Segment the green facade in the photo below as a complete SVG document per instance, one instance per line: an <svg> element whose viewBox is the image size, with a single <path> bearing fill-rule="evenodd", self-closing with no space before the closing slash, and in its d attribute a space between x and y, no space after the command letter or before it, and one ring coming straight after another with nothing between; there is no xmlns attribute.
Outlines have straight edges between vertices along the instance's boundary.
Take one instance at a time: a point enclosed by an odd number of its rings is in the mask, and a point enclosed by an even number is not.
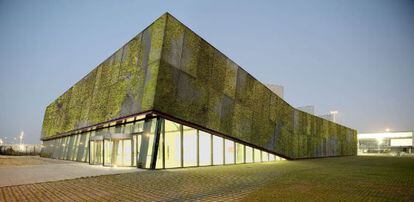
<svg viewBox="0 0 414 202"><path fill-rule="evenodd" d="M62 133L125 116L150 110L154 110L228 136L274 152L292 159L331 156L356 155L356 131L295 109L231 60L169 14L165 14L121 48L80 81L47 107L43 125L42 138L49 138Z"/></svg>

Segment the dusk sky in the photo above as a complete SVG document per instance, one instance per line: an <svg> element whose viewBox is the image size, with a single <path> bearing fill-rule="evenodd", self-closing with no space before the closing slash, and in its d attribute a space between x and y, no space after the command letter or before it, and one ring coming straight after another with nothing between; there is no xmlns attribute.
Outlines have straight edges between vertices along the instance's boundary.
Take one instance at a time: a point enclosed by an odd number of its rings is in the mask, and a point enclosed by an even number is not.
<svg viewBox="0 0 414 202"><path fill-rule="evenodd" d="M317 114L326 114L331 110L339 110L338 122L361 132L384 131L386 127L396 131L413 130L414 126L414 1L395 0L301 1L218 1L214 3L207 1L153 1L149 3L142 1L70 1L11 1L0 0L0 138L17 136L20 131L25 130L25 143L36 143L40 141L40 134L45 108L54 100L119 48L165 12L170 13L262 82L284 85L285 91L285 100L293 106L315 105Z"/></svg>

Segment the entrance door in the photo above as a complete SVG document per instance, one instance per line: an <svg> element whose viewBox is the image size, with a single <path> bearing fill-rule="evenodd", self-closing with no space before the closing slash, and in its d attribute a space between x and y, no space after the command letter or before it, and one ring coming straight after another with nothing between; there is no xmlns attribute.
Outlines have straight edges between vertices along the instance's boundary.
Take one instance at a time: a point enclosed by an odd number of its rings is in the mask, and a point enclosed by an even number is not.
<svg viewBox="0 0 414 202"><path fill-rule="evenodd" d="M105 138L104 143L104 166L132 166L133 164L133 160L132 162L133 157L132 140L130 139L114 139L106 140Z"/></svg>
<svg viewBox="0 0 414 202"><path fill-rule="evenodd" d="M101 140L91 140L90 143L90 164L93 165L98 165L102 164L103 157L102 152L103 154L103 141Z"/></svg>

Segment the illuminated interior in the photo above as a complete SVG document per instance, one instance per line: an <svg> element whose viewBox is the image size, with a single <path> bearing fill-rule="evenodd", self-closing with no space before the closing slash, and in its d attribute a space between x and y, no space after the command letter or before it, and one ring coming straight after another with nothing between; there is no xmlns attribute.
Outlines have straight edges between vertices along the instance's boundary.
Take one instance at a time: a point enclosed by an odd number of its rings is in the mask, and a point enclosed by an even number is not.
<svg viewBox="0 0 414 202"><path fill-rule="evenodd" d="M50 154L54 158L86 162L88 162L92 165L99 165L115 167L130 166L141 168L159 169L170 168L190 167L220 165L229 165L236 164L265 162L282 160L283 159L260 149L249 146L237 141L165 119L158 117L155 118L135 120L122 124L107 124L106 127L94 128L85 132L69 136L58 138L44 142L45 148ZM156 154L156 158L152 157Z"/></svg>
<svg viewBox="0 0 414 202"><path fill-rule="evenodd" d="M358 134L358 155L368 155L372 154L379 155L377 154L384 155L395 155L408 154L413 152L413 132L383 132L379 133L362 133Z"/></svg>

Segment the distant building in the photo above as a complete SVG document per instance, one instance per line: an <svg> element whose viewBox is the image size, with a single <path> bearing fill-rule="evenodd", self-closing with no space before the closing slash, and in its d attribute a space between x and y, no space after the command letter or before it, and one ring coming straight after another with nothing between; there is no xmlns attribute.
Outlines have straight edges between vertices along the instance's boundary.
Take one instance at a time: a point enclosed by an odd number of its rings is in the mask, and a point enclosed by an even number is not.
<svg viewBox="0 0 414 202"><path fill-rule="evenodd" d="M307 106L297 107L297 109L310 114L314 115L315 113L315 107L313 105L309 105Z"/></svg>
<svg viewBox="0 0 414 202"><path fill-rule="evenodd" d="M412 154L413 152L413 131L407 131L405 132L392 132L370 133L362 133L358 134L358 154L399 154L403 153Z"/></svg>
<svg viewBox="0 0 414 202"><path fill-rule="evenodd" d="M272 84L265 84L270 90L281 98L284 99L284 87L280 85Z"/></svg>
<svg viewBox="0 0 414 202"><path fill-rule="evenodd" d="M332 121L333 123L334 119L333 121L334 117L333 119L333 114L326 114L324 115L320 115L318 116L329 121Z"/></svg>

